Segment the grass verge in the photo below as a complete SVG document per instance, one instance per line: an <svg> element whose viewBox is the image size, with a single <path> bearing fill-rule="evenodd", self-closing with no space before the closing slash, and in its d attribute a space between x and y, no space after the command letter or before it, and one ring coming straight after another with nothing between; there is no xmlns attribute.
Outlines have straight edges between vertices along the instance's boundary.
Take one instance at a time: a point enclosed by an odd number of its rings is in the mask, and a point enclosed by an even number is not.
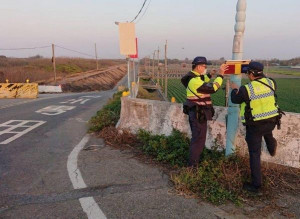
<svg viewBox="0 0 300 219"><path fill-rule="evenodd" d="M89 122L90 126L89 131L93 132L97 132L101 131L104 127L112 126L116 125L120 117L121 107L121 101L120 99L122 95L122 91L116 92L113 96L103 108L96 113L96 115L91 118Z"/></svg>
<svg viewBox="0 0 300 219"><path fill-rule="evenodd" d="M114 96L102 110L98 111L96 116L91 119L91 131L95 131L105 140L106 144L122 149L133 149L145 154L154 161L163 165L172 170L170 177L175 187L178 192L207 200L212 203L218 205L230 201L240 206L245 200L257 198L242 190L243 183L250 180L250 175L249 160L247 156L242 156L238 153L229 157L225 157L223 150L218 150L216 145L212 150L204 149L198 167L192 169L186 167L189 150L189 137L175 129L170 136L160 135L154 135L142 129L135 135L125 130L118 130L114 127L118 120L121 107L120 99L121 91ZM295 194L300 194L300 170L262 162L262 173L264 177L263 196L259 199L264 199L274 197L282 191L291 191Z"/></svg>

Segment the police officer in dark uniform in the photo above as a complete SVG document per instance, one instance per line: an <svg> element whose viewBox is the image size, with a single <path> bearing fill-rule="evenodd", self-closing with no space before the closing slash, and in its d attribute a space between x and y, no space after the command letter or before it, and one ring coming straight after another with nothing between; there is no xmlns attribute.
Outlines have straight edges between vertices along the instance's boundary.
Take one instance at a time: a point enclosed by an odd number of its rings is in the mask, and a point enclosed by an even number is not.
<svg viewBox="0 0 300 219"><path fill-rule="evenodd" d="M266 77L263 73L264 66L261 63L253 61L249 63L247 74L250 81L247 85L239 87L233 83L231 85L232 90L231 95L231 101L236 104L241 104L240 114L242 122L246 127L246 140L249 151L252 183L244 183L244 189L254 193L259 193L262 185L261 168L261 147L262 137L264 137L267 148L271 156L275 156L277 146L277 142L272 133L276 125L280 123L281 112L277 104L275 91L276 89L276 84L274 80Z"/></svg>
<svg viewBox="0 0 300 219"><path fill-rule="evenodd" d="M199 162L199 158L205 146L206 137L207 129L207 121L212 119L214 112L211 99L210 94L214 93L221 87L223 80L223 76L226 69L226 65L224 63L220 68L220 75L217 76L213 82L209 82L212 76L210 74L206 74L207 65L210 65L206 58L201 56L198 56L193 60L192 65L192 70L188 73L181 79L182 83L186 88L187 95L187 99L184 105L184 113L189 114L189 121L191 129L192 135L190 146L188 166L192 167L196 167Z"/></svg>

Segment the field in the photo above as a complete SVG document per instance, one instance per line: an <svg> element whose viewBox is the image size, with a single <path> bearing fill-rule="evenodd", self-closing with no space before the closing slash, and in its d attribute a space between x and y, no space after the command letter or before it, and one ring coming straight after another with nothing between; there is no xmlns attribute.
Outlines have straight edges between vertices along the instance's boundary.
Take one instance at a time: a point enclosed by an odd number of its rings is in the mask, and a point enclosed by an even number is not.
<svg viewBox="0 0 300 219"><path fill-rule="evenodd" d="M300 76L300 69L285 67L271 67L268 69L268 73L275 74L287 75Z"/></svg>
<svg viewBox="0 0 300 219"><path fill-rule="evenodd" d="M0 83L5 81L7 79L11 82L25 82L27 78L32 82L46 80L50 79L54 77L53 68L52 64L51 59L43 58L10 58L0 57ZM62 77L71 74L75 73L84 72L90 70L96 69L96 61L92 59L74 58L56 58L56 67L57 77ZM99 69L104 69L110 66L125 63L123 60L99 60Z"/></svg>
<svg viewBox="0 0 300 219"><path fill-rule="evenodd" d="M276 78L277 86L278 103L282 110L288 112L293 112L300 113L300 93L299 89L300 79L296 79L278 78L277 80ZM176 102L181 103L185 101L186 97L186 92L184 87L181 83L179 79L168 79L168 99L171 99L171 97L176 97ZM216 94L212 94L212 98L214 105L219 106L225 106L225 89L220 89ZM242 84L246 83L250 80L243 79ZM224 88L226 83L226 80L221 87Z"/></svg>

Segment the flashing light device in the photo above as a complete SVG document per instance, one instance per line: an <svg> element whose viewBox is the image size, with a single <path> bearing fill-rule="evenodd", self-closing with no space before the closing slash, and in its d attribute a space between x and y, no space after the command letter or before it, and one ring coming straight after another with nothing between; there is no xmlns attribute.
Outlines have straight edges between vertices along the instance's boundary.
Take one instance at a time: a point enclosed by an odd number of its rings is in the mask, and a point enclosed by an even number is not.
<svg viewBox="0 0 300 219"><path fill-rule="evenodd" d="M228 69L226 70L224 74L236 74L247 73L249 66L249 64L251 60L228 60L224 63L228 65Z"/></svg>

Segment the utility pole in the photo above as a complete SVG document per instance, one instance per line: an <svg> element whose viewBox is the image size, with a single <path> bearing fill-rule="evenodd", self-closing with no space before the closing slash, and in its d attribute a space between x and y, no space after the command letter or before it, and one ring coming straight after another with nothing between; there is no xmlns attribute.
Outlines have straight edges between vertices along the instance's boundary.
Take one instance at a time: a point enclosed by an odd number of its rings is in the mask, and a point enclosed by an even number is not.
<svg viewBox="0 0 300 219"><path fill-rule="evenodd" d="M152 73L153 79L154 81L154 77L155 63L155 55L156 49L153 53L152 66Z"/></svg>
<svg viewBox="0 0 300 219"><path fill-rule="evenodd" d="M95 42L95 52L96 64L96 68L98 71L98 62L97 51L97 47Z"/></svg>
<svg viewBox="0 0 300 219"><path fill-rule="evenodd" d="M160 78L158 77L160 77L159 66L159 53L160 51L158 46L157 55L157 77L158 75L157 80L159 86L160 82Z"/></svg>
<svg viewBox="0 0 300 219"><path fill-rule="evenodd" d="M236 22L234 29L235 29L235 34L233 42L233 51L232 60L242 60L243 56L243 38L245 29L246 9L247 3L246 5L246 0L238 0L236 8L237 13L235 18ZM228 119L227 124L226 148L226 156L231 154L235 152L235 140L237 132L239 119L239 104L233 104L231 100L231 95L229 95ZM233 82L239 86L241 85L241 75L230 75L230 81ZM231 94L231 88L230 91Z"/></svg>
<svg viewBox="0 0 300 219"><path fill-rule="evenodd" d="M148 75L150 75L150 71L151 59L151 55L149 55L148 62Z"/></svg>
<svg viewBox="0 0 300 219"><path fill-rule="evenodd" d="M166 99L168 99L167 90L168 92L167 88L168 84L168 78L167 73L168 69L167 62L167 41L166 39L165 50L165 95Z"/></svg>
<svg viewBox="0 0 300 219"><path fill-rule="evenodd" d="M55 54L55 46L56 45L52 44L52 59L54 74L54 78L55 84L55 86L57 82L56 79L56 69Z"/></svg>

